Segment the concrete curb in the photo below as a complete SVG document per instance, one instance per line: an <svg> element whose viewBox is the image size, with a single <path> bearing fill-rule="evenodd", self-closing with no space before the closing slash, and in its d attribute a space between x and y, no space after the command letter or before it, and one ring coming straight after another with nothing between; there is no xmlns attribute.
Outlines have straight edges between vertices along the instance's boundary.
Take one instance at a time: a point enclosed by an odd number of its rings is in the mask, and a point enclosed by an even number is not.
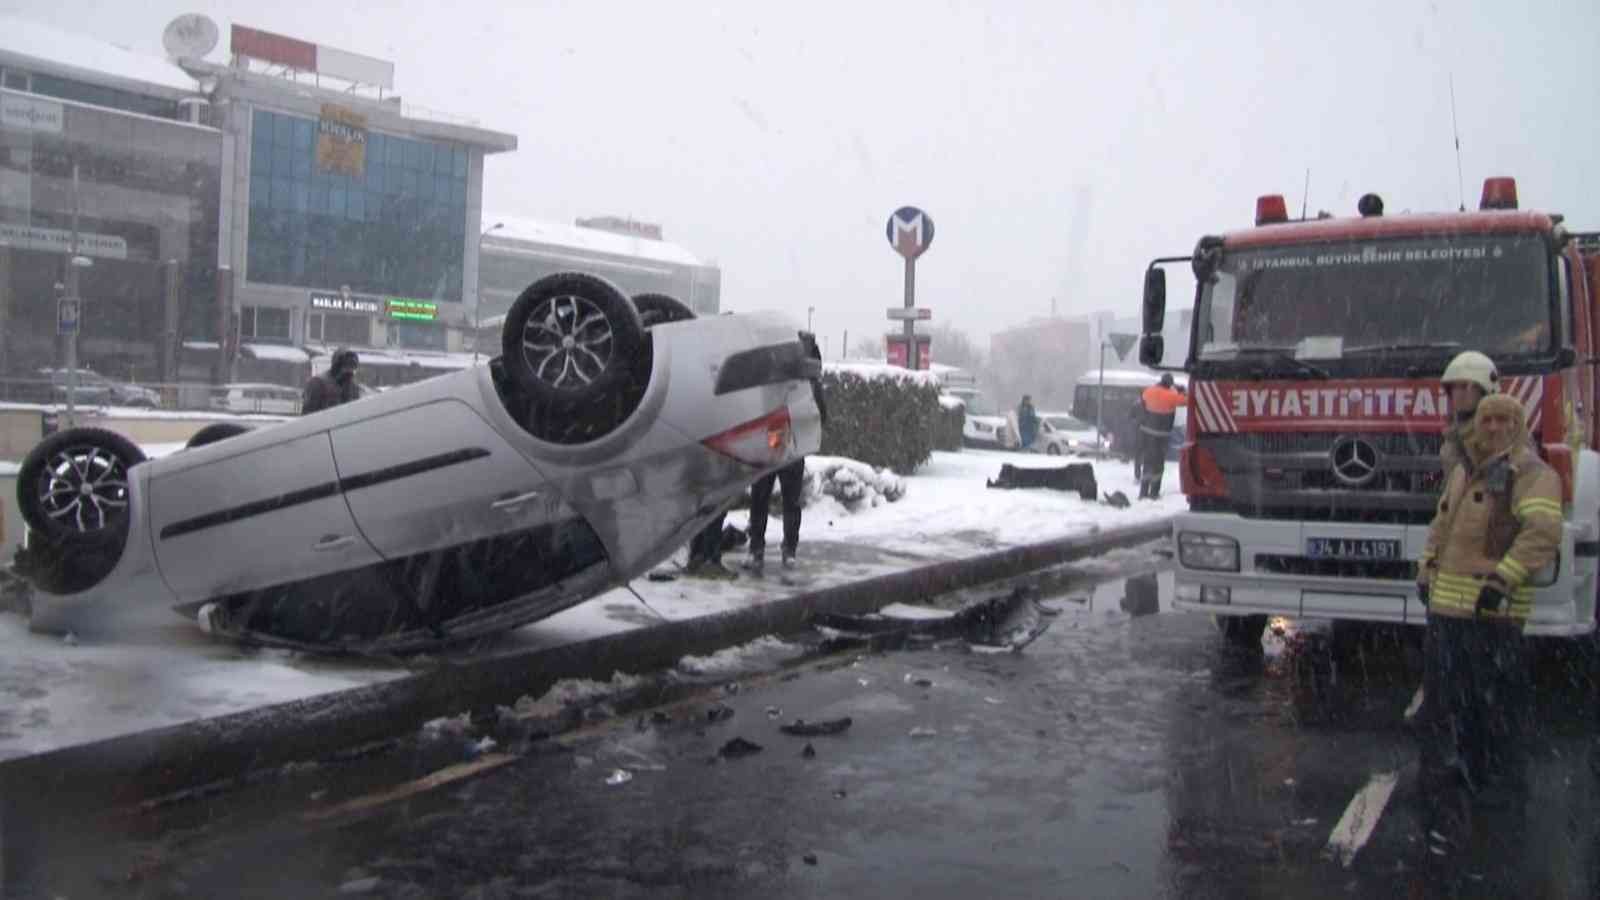
<svg viewBox="0 0 1600 900"><path fill-rule="evenodd" d="M784 598L748 608L642 628L552 648L504 653L447 665L396 680L61 749L0 763L0 798L40 797L60 790L80 795L92 790L101 805L122 806L412 732L430 719L497 704L510 705L521 695L539 696L558 680L572 678L608 679L614 671L639 672L668 667L684 655L703 655L766 635L801 629L817 612L863 614L893 603L975 586L1170 535L1171 520L1024 546L934 564Z"/></svg>

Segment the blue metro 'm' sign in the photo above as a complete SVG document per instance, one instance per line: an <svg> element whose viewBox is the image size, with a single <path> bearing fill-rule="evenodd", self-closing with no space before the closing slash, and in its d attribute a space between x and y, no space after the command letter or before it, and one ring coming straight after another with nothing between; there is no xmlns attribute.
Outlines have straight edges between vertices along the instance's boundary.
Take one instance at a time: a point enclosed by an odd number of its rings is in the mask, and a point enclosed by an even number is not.
<svg viewBox="0 0 1600 900"><path fill-rule="evenodd" d="M887 240L897 253L908 259L915 259L927 250L934 237L934 224L932 219L918 208L907 206L897 210L890 216L886 226Z"/></svg>

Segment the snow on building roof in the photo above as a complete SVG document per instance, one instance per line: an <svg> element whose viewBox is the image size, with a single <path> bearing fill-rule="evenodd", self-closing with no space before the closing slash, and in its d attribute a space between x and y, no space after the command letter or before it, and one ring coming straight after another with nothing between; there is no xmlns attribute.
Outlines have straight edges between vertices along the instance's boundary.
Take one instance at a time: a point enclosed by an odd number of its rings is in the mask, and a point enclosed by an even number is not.
<svg viewBox="0 0 1600 900"><path fill-rule="evenodd" d="M484 245L492 249L495 242L513 247L519 243L534 243L612 255L639 258L690 266L706 265L686 249L668 242L596 229L510 216L484 215L484 223L502 223L502 227L485 234Z"/></svg>
<svg viewBox="0 0 1600 900"><path fill-rule="evenodd" d="M0 14L0 55L13 55L41 61L46 68L70 70L74 74L90 79L108 76L193 94L197 89L196 80L178 66L162 57L138 51L82 33L63 30L53 26L10 15Z"/></svg>

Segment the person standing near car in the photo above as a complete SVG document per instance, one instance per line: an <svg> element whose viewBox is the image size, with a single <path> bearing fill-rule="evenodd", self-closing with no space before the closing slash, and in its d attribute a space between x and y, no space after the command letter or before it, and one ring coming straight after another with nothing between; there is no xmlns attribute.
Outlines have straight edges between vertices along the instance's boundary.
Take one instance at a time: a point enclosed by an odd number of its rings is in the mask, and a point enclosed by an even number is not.
<svg viewBox="0 0 1600 900"><path fill-rule="evenodd" d="M355 351L341 347L334 353L327 373L313 376L305 385L301 410L302 416L359 399L360 387L354 380L359 367L359 358Z"/></svg>
<svg viewBox="0 0 1600 900"><path fill-rule="evenodd" d="M805 458L801 457L778 471L764 476L752 485L748 557L744 567L759 577L764 571L764 550L771 498L775 480L781 486L782 500L783 538L781 548L783 567L792 568L796 563L802 512ZM812 378L809 382L824 430L827 423L827 412L820 378ZM821 355L814 337L802 331L801 340L809 357L820 362Z"/></svg>
<svg viewBox="0 0 1600 900"><path fill-rule="evenodd" d="M1039 429L1039 418L1031 400L1031 395L1024 395L1019 405L1016 413L1019 436L1019 450L1026 451L1032 446L1037 437Z"/></svg>
<svg viewBox="0 0 1600 900"><path fill-rule="evenodd" d="M1531 575L1555 559L1562 535L1562 489L1558 475L1531 448L1523 405L1510 395L1489 394L1478 403L1466 449L1469 459L1453 470L1438 503L1418 566L1418 597L1428 611L1424 648L1426 714L1421 727L1423 782L1431 801L1450 796L1452 787L1474 792L1502 779L1515 789L1524 773L1526 722L1533 698L1522 633L1533 606Z"/></svg>
<svg viewBox="0 0 1600 900"><path fill-rule="evenodd" d="M1141 458L1140 487L1140 499L1159 500L1166 456L1174 425L1177 408L1187 405L1187 399L1183 392L1175 388L1173 376L1165 372L1158 383L1145 389L1141 397L1141 416L1138 454Z"/></svg>

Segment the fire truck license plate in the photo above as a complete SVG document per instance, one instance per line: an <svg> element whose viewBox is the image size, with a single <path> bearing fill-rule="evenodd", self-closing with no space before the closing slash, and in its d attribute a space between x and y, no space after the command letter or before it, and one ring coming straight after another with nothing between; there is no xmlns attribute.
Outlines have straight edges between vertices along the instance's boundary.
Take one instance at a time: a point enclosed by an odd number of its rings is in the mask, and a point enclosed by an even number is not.
<svg viewBox="0 0 1600 900"><path fill-rule="evenodd" d="M1399 560L1402 555L1400 540L1384 539L1364 539L1307 537L1307 556L1315 558L1358 560Z"/></svg>

